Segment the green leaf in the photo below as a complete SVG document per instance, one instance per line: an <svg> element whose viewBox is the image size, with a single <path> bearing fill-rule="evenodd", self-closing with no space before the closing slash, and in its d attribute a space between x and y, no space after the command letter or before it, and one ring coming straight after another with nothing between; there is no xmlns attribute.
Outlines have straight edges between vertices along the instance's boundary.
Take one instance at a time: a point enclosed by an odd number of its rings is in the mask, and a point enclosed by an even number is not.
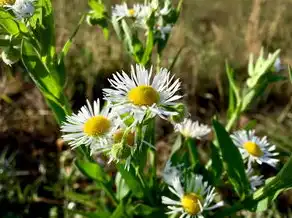
<svg viewBox="0 0 292 218"><path fill-rule="evenodd" d="M228 78L229 84L229 100L228 115L229 119L232 114L233 114L237 104L241 101L241 98L239 92L239 88L236 83L234 77L234 73L233 69L229 66L228 62L226 60L226 73Z"/></svg>
<svg viewBox="0 0 292 218"><path fill-rule="evenodd" d="M222 160L220 156L220 152L218 148L217 148L212 142L210 146L211 148L211 169L213 173L215 179L216 179L215 183L220 180L221 177L223 172L223 165Z"/></svg>
<svg viewBox="0 0 292 218"><path fill-rule="evenodd" d="M67 41L63 47L59 55L58 60L57 67L59 82L60 86L64 87L66 82L66 74L64 58L65 58L69 51L73 42L74 37L75 37L78 32L80 28L81 24L83 24L85 17L85 15L83 15L80 19L78 24L68 40Z"/></svg>
<svg viewBox="0 0 292 218"><path fill-rule="evenodd" d="M125 207L125 204L122 200L120 203L113 213L110 217L111 218L129 218L128 214L127 216L127 211Z"/></svg>
<svg viewBox="0 0 292 218"><path fill-rule="evenodd" d="M90 23L93 25L98 25L102 28L105 38L108 39L109 35L109 26L107 20L107 12L104 4L98 1L94 0L89 0L89 5L93 10L94 13L90 13Z"/></svg>
<svg viewBox="0 0 292 218"><path fill-rule="evenodd" d="M84 160L77 159L75 162L75 164L80 171L86 176L94 180L95 181L100 182L105 184L109 182L110 180L109 176L104 172L103 168L96 163L91 162Z"/></svg>
<svg viewBox="0 0 292 218"><path fill-rule="evenodd" d="M34 34L38 41L41 46L41 51L40 53L42 57L46 57L48 65L55 55L55 26L53 12L53 8L51 2L51 0L39 0L37 1L36 2L36 9L34 15L30 18L30 22L33 29Z"/></svg>
<svg viewBox="0 0 292 218"><path fill-rule="evenodd" d="M292 70L290 65L288 65L288 70L290 82L292 83Z"/></svg>
<svg viewBox="0 0 292 218"><path fill-rule="evenodd" d="M199 159L199 155L197 150L196 141L194 139L190 138L186 139L185 140L185 145L187 146L188 150L189 157L190 163L192 168L194 168L200 163Z"/></svg>
<svg viewBox="0 0 292 218"><path fill-rule="evenodd" d="M143 56L141 62L144 65L146 65L149 61L151 58L154 42L154 37L153 30L149 30L148 33L146 44L146 48L145 48Z"/></svg>
<svg viewBox="0 0 292 218"><path fill-rule="evenodd" d="M171 155L169 156L173 156L174 154L175 153L181 148L182 144L182 138L181 134L179 134L176 139L173 145L171 151Z"/></svg>
<svg viewBox="0 0 292 218"><path fill-rule="evenodd" d="M20 34L21 32L25 33L28 32L28 31L24 23L17 21L14 16L12 16L9 12L4 9L0 8L0 27L2 27L5 31L11 35L15 36Z"/></svg>
<svg viewBox="0 0 292 218"><path fill-rule="evenodd" d="M142 217L146 216L149 216L159 211L159 208L152 207L144 204L138 203L140 204L138 204L134 206L133 205L133 210L135 215L144 216Z"/></svg>
<svg viewBox="0 0 292 218"><path fill-rule="evenodd" d="M45 63L43 63L41 56L37 49L29 42L27 40L23 40L21 46L21 55L23 63L25 67L36 84L41 91L48 96L51 95L57 99L59 99L62 93L62 88L60 87L52 76L48 68Z"/></svg>
<svg viewBox="0 0 292 218"><path fill-rule="evenodd" d="M77 193L75 192L65 191L64 194L66 198L72 201L77 202L88 207L92 208L96 208L97 206L96 207L96 202L94 202L91 195Z"/></svg>
<svg viewBox="0 0 292 218"><path fill-rule="evenodd" d="M117 168L120 173L121 173L122 177L125 181L128 186L131 190L134 196L139 197L137 198L142 198L143 196L143 189L134 169L132 168L134 167L130 167L129 171L125 169L124 165L120 164L117 164Z"/></svg>
<svg viewBox="0 0 292 218"><path fill-rule="evenodd" d="M76 217L76 213L77 214L82 216L82 218L86 217L87 218L106 218L110 217L111 214L107 211L102 211L98 210L95 212L89 212L85 211L73 210L65 209L68 213L72 215L72 216L69 217Z"/></svg>
<svg viewBox="0 0 292 218"><path fill-rule="evenodd" d="M250 185L245 172L244 165L241 155L239 151L232 141L225 129L218 121L214 120L213 121L213 128L214 128L219 145L219 147L221 151L225 169L226 169L229 180L233 186L238 195L243 199L250 193Z"/></svg>
<svg viewBox="0 0 292 218"><path fill-rule="evenodd" d="M130 189L123 178L122 177L120 173L119 172L116 174L115 183L117 189L116 194L117 199L120 200L124 198L130 191Z"/></svg>

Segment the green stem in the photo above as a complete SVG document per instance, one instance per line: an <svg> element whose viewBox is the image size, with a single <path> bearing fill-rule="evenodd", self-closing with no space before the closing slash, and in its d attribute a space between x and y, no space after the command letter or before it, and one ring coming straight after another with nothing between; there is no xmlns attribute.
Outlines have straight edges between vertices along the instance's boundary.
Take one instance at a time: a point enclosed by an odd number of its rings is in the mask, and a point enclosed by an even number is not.
<svg viewBox="0 0 292 218"><path fill-rule="evenodd" d="M195 167L199 162L199 157L198 152L196 146L196 142L195 140L191 138L187 138L186 140L185 138L185 143L187 146L189 153L189 155L191 163L191 167L194 168L195 168Z"/></svg>
<svg viewBox="0 0 292 218"><path fill-rule="evenodd" d="M115 206L117 206L119 202L118 201L117 199L110 189L106 184L101 183L103 187L103 189L110 199L111 199Z"/></svg>

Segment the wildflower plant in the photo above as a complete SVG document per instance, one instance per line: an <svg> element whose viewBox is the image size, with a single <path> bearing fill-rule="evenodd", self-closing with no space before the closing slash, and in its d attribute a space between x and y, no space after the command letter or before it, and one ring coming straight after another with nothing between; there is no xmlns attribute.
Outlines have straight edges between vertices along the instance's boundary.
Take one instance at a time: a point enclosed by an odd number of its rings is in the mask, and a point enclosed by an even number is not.
<svg viewBox="0 0 292 218"><path fill-rule="evenodd" d="M157 64L159 65L162 53L166 45L172 29L177 21L181 8L182 2L181 0L176 8L175 8L170 0L161 1L157 0L145 0L143 4L139 3L129 5L125 2L112 6L111 10L105 8L101 1L89 1L89 4L92 10L88 14L88 18L89 24L96 24L101 26L104 31L108 32L110 24L111 24L118 37L123 43L125 45L128 52L132 57L135 62L144 65L150 63L154 48L157 47Z"/></svg>
<svg viewBox="0 0 292 218"><path fill-rule="evenodd" d="M292 156L281 168L280 159L281 155L276 152L277 148L264 137L257 136L255 131L246 129L240 130L236 128L239 117L265 90L271 83L287 79L276 73L278 66L279 50L265 58L263 50L256 62L250 57L246 81L242 84L237 83L235 72L227 65L226 70L229 83L229 106L226 120L221 122L214 118L209 126L192 120L186 106L180 102L183 96L180 80L169 69L158 67L156 71L150 64L154 46L157 46L158 58L166 44L169 34L179 15L181 3L175 9L169 0L163 1L146 1L142 4L129 5L125 3L112 6L111 15L101 0L88 0L92 11L81 17L80 22L60 52L56 52L53 8L50 0L22 1L23 16L10 7L21 1L0 1L0 30L1 36L0 45L4 52L3 61L9 65L14 64L19 58L34 82L42 93L53 112L60 127L64 141L76 152L75 164L82 174L96 183L98 189L105 199L100 204L95 211L71 211L71 213L79 213L86 217L168 217L176 217L199 218L211 216L216 217L228 217L243 209L253 211L262 209L282 191L292 187L291 179ZM109 79L110 87L103 89L103 105L100 99L89 101L75 113L72 113L69 102L64 91L67 78L64 61L79 27L86 19L91 24L97 24L103 28L105 36L109 36L109 23L111 23L137 64L132 65L130 72L124 71L115 73ZM172 124L176 139L173 145L169 144L171 151L162 176L157 166L159 154L156 148L156 119ZM267 164L276 168L279 172L275 177L267 178L261 175L257 164ZM231 188L232 198L221 193L221 189L226 185ZM203 145L209 151L202 161L200 149ZM115 170L111 175L106 170L108 165L114 166ZM84 202L84 198L75 193L79 202ZM101 164L96 158L105 157L105 162ZM140 38L140 31L146 40L144 45ZM14 48L16 52L7 52Z"/></svg>

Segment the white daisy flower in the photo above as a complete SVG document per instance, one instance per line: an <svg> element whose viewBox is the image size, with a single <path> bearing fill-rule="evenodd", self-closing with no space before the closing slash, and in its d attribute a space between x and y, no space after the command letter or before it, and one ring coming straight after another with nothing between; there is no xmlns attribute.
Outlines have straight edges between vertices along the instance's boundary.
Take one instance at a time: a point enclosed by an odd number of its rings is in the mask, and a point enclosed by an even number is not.
<svg viewBox="0 0 292 218"><path fill-rule="evenodd" d="M180 132L184 137L188 138L192 138L201 139L207 136L211 131L211 130L207 125L201 124L200 125L198 121L193 122L191 119L184 118L183 122L175 124L174 127L174 128L176 132Z"/></svg>
<svg viewBox="0 0 292 218"><path fill-rule="evenodd" d="M280 71L285 69L286 68L282 65L281 60L279 57L275 60L274 64L274 68L275 72L280 72Z"/></svg>
<svg viewBox="0 0 292 218"><path fill-rule="evenodd" d="M275 152L276 146L271 144L267 141L267 137L265 136L262 138L256 136L255 134L255 130L251 130L247 131L245 130L241 130L232 134L231 137L234 143L239 149L244 160L248 162L248 168L251 168L251 163L256 162L259 164L266 163L274 167L275 167L279 160L275 158L273 158L279 154Z"/></svg>
<svg viewBox="0 0 292 218"><path fill-rule="evenodd" d="M172 29L172 25L168 24L165 26L157 26L157 30L159 31L161 39L165 40L166 39L166 35L169 35Z"/></svg>
<svg viewBox="0 0 292 218"><path fill-rule="evenodd" d="M104 89L105 99L112 103L114 110L121 114L128 113L134 116L136 122L141 123L147 113L151 117L157 115L165 119L169 116L178 114L169 107L174 105L176 101L182 97L181 95L177 95L176 93L180 88L180 83L178 79L174 81L174 76L171 76L167 69L161 69L151 80L152 74L152 66L149 71L140 65L136 65L137 68L131 67L131 78L124 72L115 74L109 81L113 88L114 89Z"/></svg>
<svg viewBox="0 0 292 218"><path fill-rule="evenodd" d="M119 20L127 17L133 18L140 19L144 18L150 14L148 13L152 11L151 10L150 6L139 4L135 4L134 3L133 8L129 8L127 4L125 3L122 4L113 6L112 11L112 16L116 17L118 21Z"/></svg>
<svg viewBox="0 0 292 218"><path fill-rule="evenodd" d="M13 1L12 1L7 4L3 6L9 9L7 10L12 10L15 15L17 19L21 20L22 19L31 17L34 14L35 8L33 4L36 0L15 0L14 4Z"/></svg>
<svg viewBox="0 0 292 218"><path fill-rule="evenodd" d="M220 202L210 207L210 205L213 201L216 194L214 187L209 186L207 182L203 182L203 177L200 175L194 175L192 174L190 179L184 187L182 185L179 177L175 177L172 179L172 183L169 187L170 191L180 199L174 200L165 196L162 196L162 203L169 206L167 207L170 211L165 214L181 214L179 218L203 218L203 211L211 210L222 206L224 202Z"/></svg>
<svg viewBox="0 0 292 218"><path fill-rule="evenodd" d="M258 188L257 187L261 186L264 182L264 177L263 175L259 176L257 175L253 175L254 173L252 169L253 168L250 168L246 170L246 173L250 183L252 191L254 191Z"/></svg>
<svg viewBox="0 0 292 218"><path fill-rule="evenodd" d="M84 145L89 146L91 150L91 154L98 150L98 149L106 147L110 141L113 134L117 129L119 123L117 118L108 106L104 107L101 111L100 106L100 102L98 98L93 104L93 108L87 99L87 104L81 108L77 114L73 114L66 117L66 122L63 123L61 127L63 134L62 138L69 143L69 144L73 149L83 144Z"/></svg>
<svg viewBox="0 0 292 218"><path fill-rule="evenodd" d="M180 170L183 166L183 164L181 164L177 166L172 166L172 164L170 160L169 159L166 163L166 164L162 173L162 177L165 182L169 185L171 185L173 180L173 178L178 177L182 176L181 175L181 170Z"/></svg>

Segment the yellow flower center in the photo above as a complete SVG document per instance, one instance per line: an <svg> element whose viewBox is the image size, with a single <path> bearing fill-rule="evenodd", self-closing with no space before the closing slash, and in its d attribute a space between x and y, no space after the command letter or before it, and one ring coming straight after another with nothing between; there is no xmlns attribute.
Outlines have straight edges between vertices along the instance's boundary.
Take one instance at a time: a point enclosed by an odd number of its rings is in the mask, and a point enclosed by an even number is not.
<svg viewBox="0 0 292 218"><path fill-rule="evenodd" d="M130 90L128 94L128 98L134 105L141 106L150 106L154 104L154 103L158 103L159 99L159 95L157 91L153 88L150 86L144 85L140 85Z"/></svg>
<svg viewBox="0 0 292 218"><path fill-rule="evenodd" d="M133 9L129 9L128 12L130 16L134 16L135 14L135 10Z"/></svg>
<svg viewBox="0 0 292 218"><path fill-rule="evenodd" d="M124 130L120 129L116 131L113 136L114 142L114 143L118 143L121 142L122 139L124 135ZM131 132L130 132L125 135L126 139L127 145L132 146L134 145L135 141L135 133Z"/></svg>
<svg viewBox="0 0 292 218"><path fill-rule="evenodd" d="M181 203L183 208L188 214L193 215L194 215L198 214L201 210L201 196L198 195L194 193L190 193L185 195L184 195L181 200Z"/></svg>
<svg viewBox="0 0 292 218"><path fill-rule="evenodd" d="M107 132L110 128L111 127L111 123L109 119L108 120L105 116L99 115L94 117L93 117L87 120L85 124L84 125L83 129L84 133L85 133L90 136L98 136L102 135Z"/></svg>
<svg viewBox="0 0 292 218"><path fill-rule="evenodd" d="M16 0L0 0L0 7L2 7L6 5L13 5L14 4Z"/></svg>
<svg viewBox="0 0 292 218"><path fill-rule="evenodd" d="M259 157L263 155L263 153L259 146L255 143L250 141L246 142L243 145L243 146L249 154L253 155L254 156Z"/></svg>

